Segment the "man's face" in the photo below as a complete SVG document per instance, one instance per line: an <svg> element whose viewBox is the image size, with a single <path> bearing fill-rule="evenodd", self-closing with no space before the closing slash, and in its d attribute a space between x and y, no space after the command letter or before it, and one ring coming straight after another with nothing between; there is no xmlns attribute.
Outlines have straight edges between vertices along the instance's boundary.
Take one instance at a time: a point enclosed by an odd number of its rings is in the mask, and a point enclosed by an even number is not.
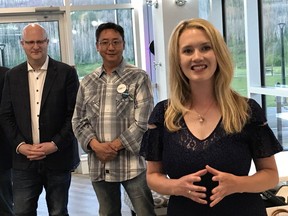
<svg viewBox="0 0 288 216"><path fill-rule="evenodd" d="M103 64L105 65L107 64L116 66L119 65L122 60L122 56L125 45L125 43L122 38L119 32L116 31L112 29L106 29L101 32L99 38L98 42L96 43L97 51L99 52L103 59Z"/></svg>
<svg viewBox="0 0 288 216"><path fill-rule="evenodd" d="M36 25L31 25L26 28L23 33L23 37L21 41L21 44L27 56L28 62L34 64L42 64L46 61L48 47L49 39L47 39L47 35L45 33L42 28Z"/></svg>

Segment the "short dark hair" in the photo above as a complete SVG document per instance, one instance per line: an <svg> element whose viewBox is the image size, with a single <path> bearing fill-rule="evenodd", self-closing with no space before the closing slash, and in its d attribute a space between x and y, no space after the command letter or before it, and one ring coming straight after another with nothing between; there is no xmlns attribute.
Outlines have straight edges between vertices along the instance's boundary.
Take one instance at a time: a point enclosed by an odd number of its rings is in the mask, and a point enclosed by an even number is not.
<svg viewBox="0 0 288 216"><path fill-rule="evenodd" d="M96 30L96 42L98 42L100 35L102 31L108 29L112 29L120 33L121 36L123 41L125 41L124 36L124 29L120 25L110 22L106 22L108 23L104 23L100 24Z"/></svg>

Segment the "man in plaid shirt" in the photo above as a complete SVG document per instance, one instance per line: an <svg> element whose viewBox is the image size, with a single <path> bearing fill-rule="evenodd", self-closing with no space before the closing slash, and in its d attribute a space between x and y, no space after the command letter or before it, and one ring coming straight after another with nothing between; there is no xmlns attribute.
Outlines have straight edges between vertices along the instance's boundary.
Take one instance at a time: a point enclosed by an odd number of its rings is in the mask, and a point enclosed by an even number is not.
<svg viewBox="0 0 288 216"><path fill-rule="evenodd" d="M121 194L120 185L124 187L132 203L137 216L155 216L152 196L146 182L146 164L144 159L139 154L140 146L143 134L147 129L147 121L150 113L153 107L153 100L151 84L147 73L133 65L128 64L123 57L123 51L125 46L124 31L122 27L114 23L104 23L99 26L96 31L96 47L103 60L103 64L92 73L84 77L79 88L74 114L72 121L74 132L84 151L88 153L89 161L89 170L92 184L99 202L99 212L100 216L106 216L111 215L116 216L121 215Z"/></svg>

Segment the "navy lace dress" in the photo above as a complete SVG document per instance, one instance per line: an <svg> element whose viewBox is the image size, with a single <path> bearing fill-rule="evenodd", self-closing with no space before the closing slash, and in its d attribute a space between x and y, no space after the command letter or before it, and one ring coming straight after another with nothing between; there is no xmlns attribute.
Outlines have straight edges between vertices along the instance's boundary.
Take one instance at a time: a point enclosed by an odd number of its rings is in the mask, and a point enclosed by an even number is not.
<svg viewBox="0 0 288 216"><path fill-rule="evenodd" d="M266 121L264 113L260 106L254 100L250 99L249 104L251 108L251 118L244 128L241 133L227 135L221 126L221 120L209 137L203 140L197 139L188 129L183 118L181 120L182 129L176 132L169 132L164 125L164 115L167 104L167 100L158 103L155 107L149 119L149 124L155 124L157 128L148 130L143 137L140 154L145 157L147 161L162 161L165 173L172 179L177 179L185 175L199 171L208 165L221 171L234 174L240 176L244 176L248 175L250 168L252 159L268 157L283 150L267 123L264 127L263 125ZM225 197L222 201L212 208L207 205L199 204L185 197L179 196L171 196L169 201L168 212L168 216L262 216L267 215L263 201L258 193L237 193ZM199 184L207 187L207 197L211 196L211 190L215 187L217 183L211 180L212 174L205 174Z"/></svg>

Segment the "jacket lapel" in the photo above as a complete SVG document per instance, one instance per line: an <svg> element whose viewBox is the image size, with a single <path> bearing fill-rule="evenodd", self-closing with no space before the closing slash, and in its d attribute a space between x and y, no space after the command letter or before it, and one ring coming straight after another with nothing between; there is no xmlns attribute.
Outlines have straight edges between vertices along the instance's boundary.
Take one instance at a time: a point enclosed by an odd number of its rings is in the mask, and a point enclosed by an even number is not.
<svg viewBox="0 0 288 216"><path fill-rule="evenodd" d="M25 134L27 134L27 139L32 142L32 134L31 119L30 100L29 84L28 77L27 62L26 62L21 65L21 66L19 71L15 71L16 75L17 85L17 89L18 90L13 93L16 94L16 98L20 97L19 98L21 101L23 107L21 107L21 115L22 121L26 122L27 127L24 129L27 129Z"/></svg>
<svg viewBox="0 0 288 216"><path fill-rule="evenodd" d="M24 113L28 113L30 117L30 97L29 88L28 73L29 73L27 69L27 62L26 62L24 63L23 63L20 70L18 76L19 74L20 79L18 79L18 84L19 90L23 92L23 99L22 101L24 109L28 111ZM28 101L27 99L28 97Z"/></svg>
<svg viewBox="0 0 288 216"><path fill-rule="evenodd" d="M56 77L57 73L57 68L55 63L54 60L49 57L49 62L47 70L47 72L44 85L42 97L41 102L41 108L42 108L52 87Z"/></svg>

